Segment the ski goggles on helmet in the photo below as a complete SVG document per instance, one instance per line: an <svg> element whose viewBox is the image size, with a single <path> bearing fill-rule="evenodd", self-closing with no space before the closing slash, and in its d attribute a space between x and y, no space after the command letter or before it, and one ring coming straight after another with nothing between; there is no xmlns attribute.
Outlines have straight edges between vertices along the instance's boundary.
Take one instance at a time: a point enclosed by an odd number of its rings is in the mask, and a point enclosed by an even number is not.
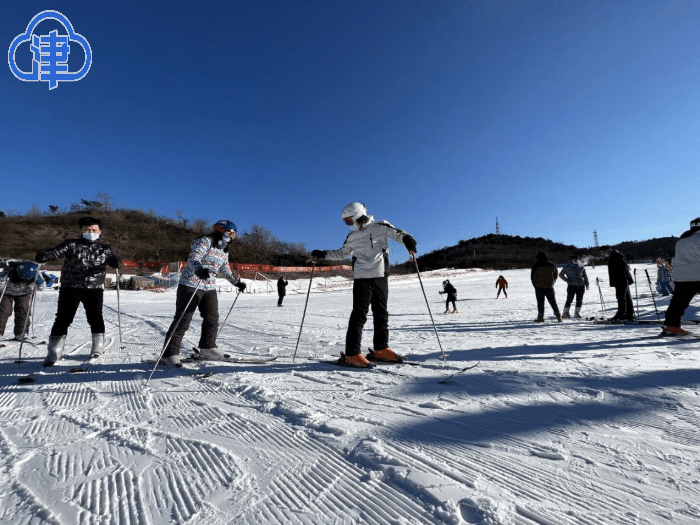
<svg viewBox="0 0 700 525"><path fill-rule="evenodd" d="M354 221L353 217L345 217L344 216L343 221L346 225L351 226L355 224L355 219Z"/></svg>

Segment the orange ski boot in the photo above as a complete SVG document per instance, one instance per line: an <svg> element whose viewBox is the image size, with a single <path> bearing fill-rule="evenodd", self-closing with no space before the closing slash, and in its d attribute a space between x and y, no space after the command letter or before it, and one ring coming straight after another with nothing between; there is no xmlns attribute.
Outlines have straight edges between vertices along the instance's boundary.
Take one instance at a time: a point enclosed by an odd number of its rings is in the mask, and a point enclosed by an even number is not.
<svg viewBox="0 0 700 525"><path fill-rule="evenodd" d="M370 350L367 358L371 361L375 361L392 362L399 363L403 361L404 357L395 353L394 351L389 348L387 348L380 350Z"/></svg>
<svg viewBox="0 0 700 525"><path fill-rule="evenodd" d="M337 363L344 365L361 368L372 368L376 366L368 361L367 358L360 353L350 356L348 356L341 352L341 356Z"/></svg>
<svg viewBox="0 0 700 525"><path fill-rule="evenodd" d="M664 326L663 329L663 335L677 336L682 335L688 335L691 333L690 332L680 327Z"/></svg>

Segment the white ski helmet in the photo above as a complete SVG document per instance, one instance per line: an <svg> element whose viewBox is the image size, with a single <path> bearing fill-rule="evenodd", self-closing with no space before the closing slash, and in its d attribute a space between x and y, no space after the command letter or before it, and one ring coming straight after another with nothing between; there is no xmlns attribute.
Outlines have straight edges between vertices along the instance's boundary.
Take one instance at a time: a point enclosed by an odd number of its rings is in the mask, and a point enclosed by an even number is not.
<svg viewBox="0 0 700 525"><path fill-rule="evenodd" d="M344 207L341 214L341 217L344 223L350 227L356 225L358 219L362 217L367 215L367 211L365 205L361 203L357 202L353 202Z"/></svg>

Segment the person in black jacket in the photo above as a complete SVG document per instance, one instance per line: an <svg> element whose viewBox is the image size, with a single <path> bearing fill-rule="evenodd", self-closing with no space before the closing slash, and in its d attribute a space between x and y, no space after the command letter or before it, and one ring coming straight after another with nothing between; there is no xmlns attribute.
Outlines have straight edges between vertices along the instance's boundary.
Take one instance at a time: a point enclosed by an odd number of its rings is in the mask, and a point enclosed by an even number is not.
<svg viewBox="0 0 700 525"><path fill-rule="evenodd" d="M61 273L57 312L49 339L48 352L43 366L52 366L62 357L68 329L73 321L79 305L83 305L92 334L91 358L95 358L104 354L104 343L105 327L103 317L103 287L106 274L105 263L114 268L121 267L121 261L112 251L111 246L98 242L102 225L101 220L91 217L83 217L77 222L83 234L80 238L66 240L54 248L38 252L35 258L36 262L43 263L64 257Z"/></svg>
<svg viewBox="0 0 700 525"><path fill-rule="evenodd" d="M531 273L531 281L535 289L538 312L535 322L544 322L544 302L546 298L549 303L558 322L562 322L562 318L556 301L554 285L558 277L557 268L555 264L549 261L546 252L537 252L536 259L536 263L532 266Z"/></svg>
<svg viewBox="0 0 700 525"><path fill-rule="evenodd" d="M449 304L452 303L453 309L452 313L457 313L456 302L457 295L457 291L455 287L447 280L443 281L443 291L438 292L441 294L447 293L446 306L445 314L450 313Z"/></svg>
<svg viewBox="0 0 700 525"><path fill-rule="evenodd" d="M286 287L288 284L288 280L286 280L284 276L280 276L277 282L278 298L278 302L277 306L282 308L282 303L284 298L286 294Z"/></svg>
<svg viewBox="0 0 700 525"><path fill-rule="evenodd" d="M624 255L620 252L611 248L610 246L604 246L600 248L600 253L608 258L608 268L609 282L610 286L615 288L618 305L618 309L615 315L609 320L614 321L621 321L634 320L634 308L629 285L634 282L628 263Z"/></svg>

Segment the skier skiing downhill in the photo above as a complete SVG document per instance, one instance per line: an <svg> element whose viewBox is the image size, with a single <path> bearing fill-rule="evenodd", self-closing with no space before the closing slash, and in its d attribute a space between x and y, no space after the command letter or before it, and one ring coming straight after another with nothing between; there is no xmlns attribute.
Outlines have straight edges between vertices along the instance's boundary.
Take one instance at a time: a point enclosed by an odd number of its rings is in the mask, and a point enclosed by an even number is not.
<svg viewBox="0 0 700 525"><path fill-rule="evenodd" d="M367 318L368 308L372 308L374 325L373 348L368 357L373 360L391 362L400 362L404 359L388 347L389 339L388 316L388 273L389 268L388 247L388 239L403 243L411 255L416 254L416 241L412 236L385 221L375 221L362 203L354 202L343 208L341 215L343 222L353 230L347 237L342 247L337 250L313 250L311 254L313 258L337 260L352 256L352 262L354 279L353 288L353 307L346 336L345 352L340 355L339 363L357 367L370 368L374 366L361 352L361 342L362 330Z"/></svg>
<svg viewBox="0 0 700 525"><path fill-rule="evenodd" d="M103 316L103 287L106 274L105 264L118 269L121 265L121 261L113 252L110 246L99 242L102 224L101 220L91 217L83 217L77 221L82 233L80 238L66 240L54 248L36 253L35 260L42 264L63 257L64 261L62 269L56 317L50 335L47 354L43 366L53 366L62 356L69 327L72 323L78 307L83 304L92 335L91 359L101 356L105 350L104 344L105 328Z"/></svg>
<svg viewBox="0 0 700 525"><path fill-rule="evenodd" d="M218 323L218 298L216 288L216 275L219 273L242 292L246 287L245 283L234 277L228 263L228 255L229 243L235 238L237 231L235 224L228 220L221 220L213 225L214 231L193 240L187 263L182 273L177 291L174 319L166 335L167 343L159 362L170 368L182 366L179 354L182 341L197 307L203 320L199 344L199 354L202 359L225 359L226 355L216 347L216 342Z"/></svg>
<svg viewBox="0 0 700 525"><path fill-rule="evenodd" d="M508 298L507 292L508 284L507 280L502 276L504 275L500 275L496 282L496 286L498 290L496 298L497 300L502 290L503 292L505 297L503 298Z"/></svg>
<svg viewBox="0 0 700 525"><path fill-rule="evenodd" d="M449 304L452 303L453 307L452 313L457 313L456 302L457 294L457 290L448 280L442 282L444 290L439 292L440 294L447 293L446 306L445 314L450 313Z"/></svg>
<svg viewBox="0 0 700 525"><path fill-rule="evenodd" d="M675 248L675 257L673 261L673 276L675 284L675 290L665 315L663 334L668 335L686 335L690 333L680 327L682 317L694 296L700 293L700 216L690 222L690 229L682 234Z"/></svg>

